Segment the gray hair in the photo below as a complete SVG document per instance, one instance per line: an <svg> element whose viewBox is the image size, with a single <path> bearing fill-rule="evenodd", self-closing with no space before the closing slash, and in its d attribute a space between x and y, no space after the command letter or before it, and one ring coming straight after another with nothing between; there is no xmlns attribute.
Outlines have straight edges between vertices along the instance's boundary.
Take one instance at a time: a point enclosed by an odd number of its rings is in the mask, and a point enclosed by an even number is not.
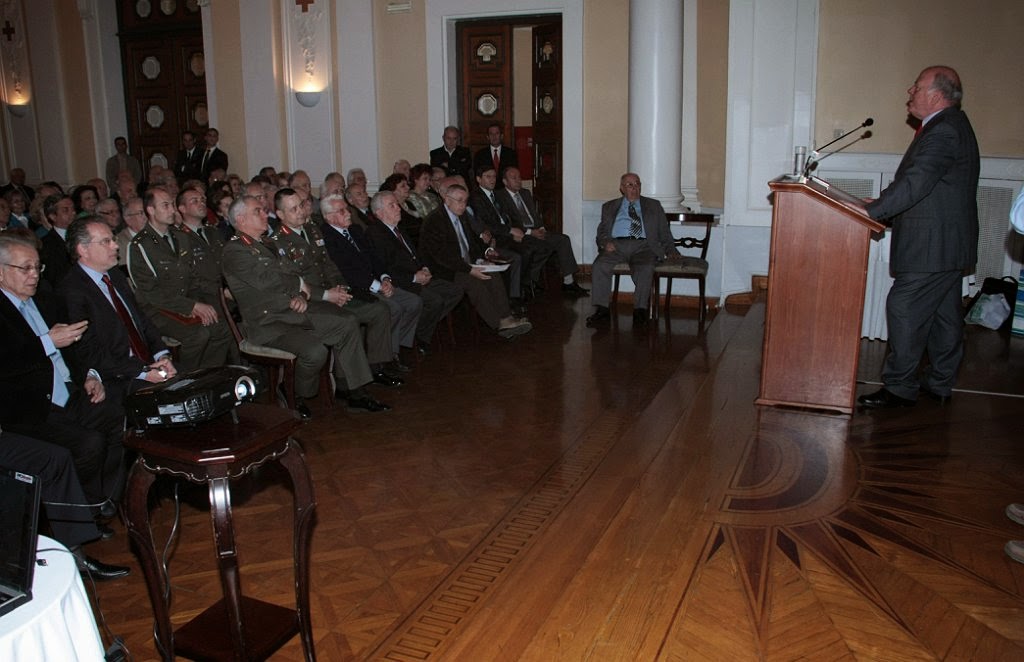
<svg viewBox="0 0 1024 662"><path fill-rule="evenodd" d="M320 210L322 214L332 213L346 204L346 197L340 194L332 194L325 197L320 200Z"/></svg>
<svg viewBox="0 0 1024 662"><path fill-rule="evenodd" d="M379 211L384 205L387 198L394 198L394 193L390 191L380 191L371 198L370 207L373 212Z"/></svg>
<svg viewBox="0 0 1024 662"><path fill-rule="evenodd" d="M11 250L16 246L34 249L38 254L38 249L37 245L27 238L12 234L4 233L0 235L0 261L6 263L11 260Z"/></svg>
<svg viewBox="0 0 1024 662"><path fill-rule="evenodd" d="M97 225L105 229L110 230L105 220L95 215L87 215L76 218L67 229L65 239L66 245L72 261L78 261L79 257L77 251L78 246L91 243L92 238L88 227L92 225Z"/></svg>
<svg viewBox="0 0 1024 662"><path fill-rule="evenodd" d="M233 201L228 209L227 216L229 224L233 227L237 227L236 221L239 216L245 212L248 202L259 204L259 201L254 197L247 194L243 194Z"/></svg>

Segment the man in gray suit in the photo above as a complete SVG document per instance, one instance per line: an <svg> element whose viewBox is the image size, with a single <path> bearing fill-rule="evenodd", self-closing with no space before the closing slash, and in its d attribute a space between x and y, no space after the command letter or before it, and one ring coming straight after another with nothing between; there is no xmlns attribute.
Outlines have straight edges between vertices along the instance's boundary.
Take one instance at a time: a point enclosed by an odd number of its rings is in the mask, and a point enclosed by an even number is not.
<svg viewBox="0 0 1024 662"><path fill-rule="evenodd" d="M634 326L646 326L648 319L648 309L655 263L666 259L674 260L679 258L663 207L657 200L641 196L641 181L636 173L625 173L620 180L620 191L623 196L604 203L596 238L599 252L592 269L592 300L596 311L586 320L587 326L606 325L610 319L609 304L613 269L617 264L628 262L635 289L633 318Z"/></svg>
<svg viewBox="0 0 1024 662"><path fill-rule="evenodd" d="M935 66L924 69L908 91L907 107L910 115L921 124L897 170L893 182L865 207L871 218L890 221L893 229L890 262L894 283L887 299L888 353L883 370L884 388L859 398L860 405L871 408L913 407L920 392L943 403L949 400L963 353L963 311L961 289L961 275L973 268L977 260L978 220L976 197L979 175L979 150L971 124L960 106L962 87L957 73L949 67ZM930 362L925 374L918 378L917 370L926 351Z"/></svg>

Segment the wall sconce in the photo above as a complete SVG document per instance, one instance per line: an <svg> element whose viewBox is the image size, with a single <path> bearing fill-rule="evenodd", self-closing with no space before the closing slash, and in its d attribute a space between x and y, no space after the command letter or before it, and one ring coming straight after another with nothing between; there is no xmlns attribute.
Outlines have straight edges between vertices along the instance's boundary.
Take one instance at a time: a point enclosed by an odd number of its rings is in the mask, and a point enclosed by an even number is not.
<svg viewBox="0 0 1024 662"><path fill-rule="evenodd" d="M19 118L24 118L28 113L28 103L20 104L12 104L8 103L4 105L6 105L9 113L13 116Z"/></svg>
<svg viewBox="0 0 1024 662"><path fill-rule="evenodd" d="M321 91L295 91L295 97L298 103L304 107L311 108L315 106L319 103L321 95Z"/></svg>

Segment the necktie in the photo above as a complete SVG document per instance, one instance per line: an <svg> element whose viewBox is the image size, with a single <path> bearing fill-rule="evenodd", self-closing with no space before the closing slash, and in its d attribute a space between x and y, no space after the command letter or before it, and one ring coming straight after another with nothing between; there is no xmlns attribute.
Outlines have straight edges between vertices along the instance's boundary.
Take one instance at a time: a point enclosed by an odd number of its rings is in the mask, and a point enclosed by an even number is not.
<svg viewBox="0 0 1024 662"><path fill-rule="evenodd" d="M415 253L407 242L397 227L394 227L393 231L395 235L410 254L415 258Z"/></svg>
<svg viewBox="0 0 1024 662"><path fill-rule="evenodd" d="M201 227L197 228L196 233L204 243L209 244L209 241L206 236L205 232L205 228L201 226Z"/></svg>
<svg viewBox="0 0 1024 662"><path fill-rule="evenodd" d="M468 242L462 228L461 223L457 218L452 221L458 238L461 256L465 262L470 263Z"/></svg>
<svg viewBox="0 0 1024 662"><path fill-rule="evenodd" d="M361 251L347 228L343 228L340 230L343 237L358 251Z"/></svg>
<svg viewBox="0 0 1024 662"><path fill-rule="evenodd" d="M203 158L201 162L201 171L205 171L206 169L207 162L210 157L212 150L208 148L204 153Z"/></svg>
<svg viewBox="0 0 1024 662"><path fill-rule="evenodd" d="M66 384L70 377L70 373L59 350L48 356L53 364L53 380L51 402L56 405L63 407L68 402L69 394ZM48 329L40 329L35 317L31 312L28 301L24 301L19 308L22 315L38 337L48 333Z"/></svg>
<svg viewBox="0 0 1024 662"><path fill-rule="evenodd" d="M631 220L629 230L629 236L633 238L638 239L642 237L642 228L641 219L636 210L635 203L630 202L628 209L628 214Z"/></svg>
<svg viewBox="0 0 1024 662"><path fill-rule="evenodd" d="M103 274L102 279L108 290L111 300L118 316L128 332L131 349L135 356L147 364L152 363L152 356L139 332L131 316L114 287L108 274Z"/></svg>
<svg viewBox="0 0 1024 662"><path fill-rule="evenodd" d="M499 148L494 147L492 153L492 160L494 168L496 172L499 170L500 161L499 152Z"/></svg>
<svg viewBox="0 0 1024 662"><path fill-rule="evenodd" d="M302 240L308 244L309 242L308 238L304 230L305 229L299 229L298 233Z"/></svg>
<svg viewBox="0 0 1024 662"><path fill-rule="evenodd" d="M518 191L513 195L516 206L519 210L523 220L524 227L528 228L532 228L535 224Z"/></svg>
<svg viewBox="0 0 1024 662"><path fill-rule="evenodd" d="M172 253L177 254L175 243L169 231L164 238Z"/></svg>

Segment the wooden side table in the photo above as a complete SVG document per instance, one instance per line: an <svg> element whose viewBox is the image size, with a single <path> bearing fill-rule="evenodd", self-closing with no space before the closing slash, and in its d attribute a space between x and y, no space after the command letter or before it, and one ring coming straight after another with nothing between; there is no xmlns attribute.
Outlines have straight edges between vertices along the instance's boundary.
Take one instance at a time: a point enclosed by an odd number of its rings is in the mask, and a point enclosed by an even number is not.
<svg viewBox="0 0 1024 662"><path fill-rule="evenodd" d="M315 660L309 609L309 581L308 564L315 500L310 477L301 447L290 435L300 425L288 410L266 405L245 404L237 409L238 423L228 415L192 428L157 428L127 433L124 445L139 452L128 481L125 506L125 522L131 540L136 543L154 612L156 645L164 660L174 660L175 652L195 660L264 660L296 634L300 634L306 660ZM223 598L172 634L170 619L170 581L162 569L152 535L148 504L149 491L158 474L207 485ZM293 610L242 595L231 513L231 482L272 459L286 468L293 486L294 519L293 548L296 606Z"/></svg>

